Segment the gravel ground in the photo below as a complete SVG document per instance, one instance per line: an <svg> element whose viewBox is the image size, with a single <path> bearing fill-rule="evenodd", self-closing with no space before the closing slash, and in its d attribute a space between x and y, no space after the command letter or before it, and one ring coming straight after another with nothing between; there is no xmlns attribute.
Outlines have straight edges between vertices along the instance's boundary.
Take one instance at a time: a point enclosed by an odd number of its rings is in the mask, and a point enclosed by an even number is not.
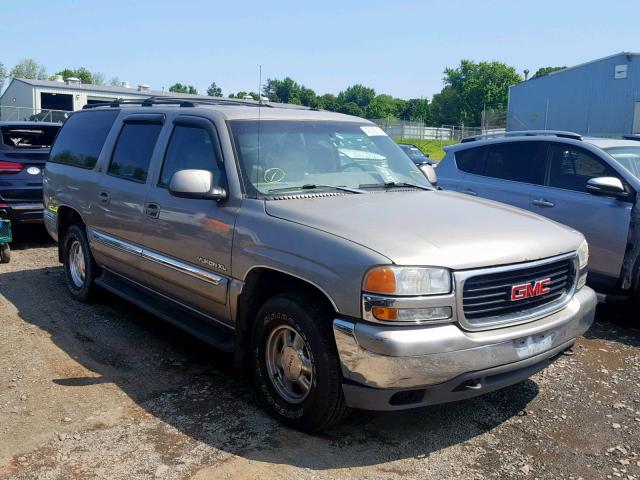
<svg viewBox="0 0 640 480"><path fill-rule="evenodd" d="M282 427L259 409L246 371L234 368L230 356L222 354L107 293L95 305L74 303L66 293L62 270L57 261L56 248L39 229L31 229L21 234L11 264L0 266L0 479L219 479L441 479L445 478L598 479L611 478L640 479L640 333L621 309L598 310L598 321L573 350L546 370L519 385L475 399L454 404L394 413L356 413L342 426L321 435L306 435Z"/></svg>

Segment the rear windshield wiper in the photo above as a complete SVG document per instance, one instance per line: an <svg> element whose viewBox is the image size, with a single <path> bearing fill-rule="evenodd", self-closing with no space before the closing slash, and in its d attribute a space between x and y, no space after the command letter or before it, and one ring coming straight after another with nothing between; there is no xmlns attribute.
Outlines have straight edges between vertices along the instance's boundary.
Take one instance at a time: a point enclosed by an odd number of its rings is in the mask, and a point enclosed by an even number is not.
<svg viewBox="0 0 640 480"><path fill-rule="evenodd" d="M273 189L268 190L268 193L284 192L300 190L330 189L336 189L334 190L344 191L352 193L359 194L367 193L366 191L361 189L353 188L342 186L325 185L315 184L305 184L301 186L295 186L285 187Z"/></svg>
<svg viewBox="0 0 640 480"><path fill-rule="evenodd" d="M434 192L435 188L411 183L407 182L398 182L393 181L389 182L372 184L362 184L358 187L362 189L365 188L391 188L404 187L415 188Z"/></svg>

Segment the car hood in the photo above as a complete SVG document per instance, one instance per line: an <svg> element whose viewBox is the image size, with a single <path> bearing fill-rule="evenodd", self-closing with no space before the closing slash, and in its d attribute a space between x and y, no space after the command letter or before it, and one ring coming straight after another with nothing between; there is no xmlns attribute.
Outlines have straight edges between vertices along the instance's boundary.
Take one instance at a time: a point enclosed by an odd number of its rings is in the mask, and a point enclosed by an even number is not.
<svg viewBox="0 0 640 480"><path fill-rule="evenodd" d="M266 201L266 210L269 215L317 229L365 246L387 257L394 263L401 265L429 265L460 269L473 268L514 263L544 258L576 250L583 239L582 234L538 215L500 203L447 191L388 192L347 195L343 196Z"/></svg>

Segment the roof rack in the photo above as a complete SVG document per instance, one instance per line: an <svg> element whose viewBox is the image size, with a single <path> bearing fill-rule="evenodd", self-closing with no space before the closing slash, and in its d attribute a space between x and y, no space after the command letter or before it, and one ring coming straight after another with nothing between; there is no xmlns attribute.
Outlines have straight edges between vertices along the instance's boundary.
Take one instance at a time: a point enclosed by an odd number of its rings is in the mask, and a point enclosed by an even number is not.
<svg viewBox="0 0 640 480"><path fill-rule="evenodd" d="M152 96L141 99L117 99L113 101L90 104L85 105L82 109L90 109L104 107L116 108L125 105L138 105L142 106L165 105L176 105L180 107L195 107L199 105L240 105L257 107L260 106L271 108L274 106L263 102L229 99L214 97L210 99L171 97Z"/></svg>
<svg viewBox="0 0 640 480"><path fill-rule="evenodd" d="M622 138L626 140L640 141L640 134L633 134L629 135L623 135Z"/></svg>
<svg viewBox="0 0 640 480"><path fill-rule="evenodd" d="M513 131L498 133L492 133L468 137L461 140L461 143L465 143L475 141L486 139L520 136L553 136L578 140L582 140L583 138L581 134L566 131L544 130L526 130L522 131Z"/></svg>

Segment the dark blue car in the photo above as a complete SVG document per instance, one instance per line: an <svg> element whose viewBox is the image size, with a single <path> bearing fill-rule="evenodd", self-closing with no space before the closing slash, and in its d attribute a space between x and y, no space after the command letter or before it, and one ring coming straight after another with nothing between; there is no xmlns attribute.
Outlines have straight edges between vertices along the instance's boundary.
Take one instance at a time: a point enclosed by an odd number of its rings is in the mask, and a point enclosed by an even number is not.
<svg viewBox="0 0 640 480"><path fill-rule="evenodd" d="M48 157L50 148L61 126L57 123L33 122L0 122L0 209L5 210L11 222L43 222L42 186L42 172Z"/></svg>

